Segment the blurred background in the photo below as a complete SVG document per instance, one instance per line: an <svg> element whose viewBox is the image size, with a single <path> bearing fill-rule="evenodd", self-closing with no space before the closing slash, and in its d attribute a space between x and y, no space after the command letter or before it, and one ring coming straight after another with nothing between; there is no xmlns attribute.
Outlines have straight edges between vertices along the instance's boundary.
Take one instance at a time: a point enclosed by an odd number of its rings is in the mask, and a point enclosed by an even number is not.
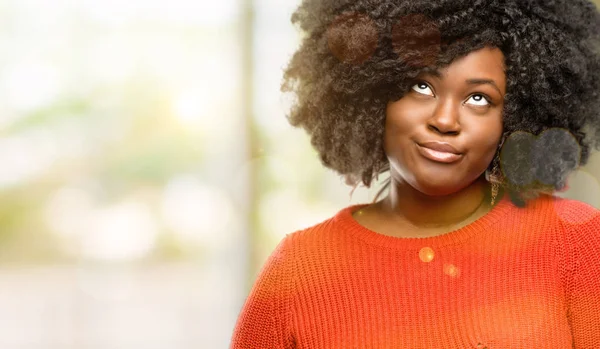
<svg viewBox="0 0 600 349"><path fill-rule="evenodd" d="M240 309L263 262L284 235L324 220L348 205L372 200L378 188L359 188L353 193L335 173L322 168L303 131L289 127L285 117L290 101L278 91L283 70L302 35L288 21L299 0L222 0L218 2L183 0L77 0L0 0L0 297L0 348L46 349L179 348L226 348ZM589 165L574 174L565 196L585 201L600 208L600 157L595 153Z"/></svg>

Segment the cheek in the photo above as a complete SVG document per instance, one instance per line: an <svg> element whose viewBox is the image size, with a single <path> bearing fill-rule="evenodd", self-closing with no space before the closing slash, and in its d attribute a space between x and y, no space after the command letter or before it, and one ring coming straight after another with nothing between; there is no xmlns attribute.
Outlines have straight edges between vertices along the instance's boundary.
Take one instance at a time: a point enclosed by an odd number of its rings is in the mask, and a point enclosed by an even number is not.
<svg viewBox="0 0 600 349"><path fill-rule="evenodd" d="M388 155L395 154L396 156L400 155L399 150L402 154L402 150L406 148L410 139L411 130L410 125L401 122L391 121L387 121L385 125L384 133L383 146L385 154Z"/></svg>
<svg viewBox="0 0 600 349"><path fill-rule="evenodd" d="M406 99L402 99L391 103L387 106L384 133L384 145L385 147L403 140L406 136L410 136L419 123L420 118L425 114L418 105L415 105Z"/></svg>
<svg viewBox="0 0 600 349"><path fill-rule="evenodd" d="M473 144L476 146L472 149L476 153L478 158L480 158L482 162L489 164L495 155L498 149L498 147L502 133L502 128L501 123L492 128L487 128L476 133L478 138L475 138Z"/></svg>

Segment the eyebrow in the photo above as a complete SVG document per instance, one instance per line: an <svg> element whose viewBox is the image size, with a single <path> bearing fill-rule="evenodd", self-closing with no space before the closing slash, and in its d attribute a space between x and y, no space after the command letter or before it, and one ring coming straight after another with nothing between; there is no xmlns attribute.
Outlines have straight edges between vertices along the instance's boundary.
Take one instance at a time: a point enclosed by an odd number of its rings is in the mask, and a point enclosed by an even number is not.
<svg viewBox="0 0 600 349"><path fill-rule="evenodd" d="M465 81L470 85L477 85L486 84L490 85L496 89L500 94L501 95L503 95L496 83L493 80L489 79L469 79Z"/></svg>
<svg viewBox="0 0 600 349"><path fill-rule="evenodd" d="M490 85L496 89L500 94L502 97L503 95L500 89L497 85L494 80L488 79L474 78L476 79L470 79L466 80L467 84L472 85L479 85L486 84ZM438 78L442 78L442 74L437 70L432 70L434 71L426 72Z"/></svg>

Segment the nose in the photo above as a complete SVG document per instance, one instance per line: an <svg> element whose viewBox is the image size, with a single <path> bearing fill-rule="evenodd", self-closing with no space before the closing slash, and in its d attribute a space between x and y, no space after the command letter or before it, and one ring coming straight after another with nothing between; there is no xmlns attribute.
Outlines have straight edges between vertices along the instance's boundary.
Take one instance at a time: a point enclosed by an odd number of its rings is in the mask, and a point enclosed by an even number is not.
<svg viewBox="0 0 600 349"><path fill-rule="evenodd" d="M428 128L433 131L442 134L456 135L460 133L461 129L459 113L459 105L449 99L439 103L432 116L428 121Z"/></svg>

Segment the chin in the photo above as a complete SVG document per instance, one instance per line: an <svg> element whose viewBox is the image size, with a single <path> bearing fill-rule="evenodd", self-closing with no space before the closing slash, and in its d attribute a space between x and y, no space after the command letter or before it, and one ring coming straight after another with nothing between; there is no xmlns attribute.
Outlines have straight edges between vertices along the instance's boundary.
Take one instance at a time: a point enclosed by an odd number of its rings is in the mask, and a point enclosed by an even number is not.
<svg viewBox="0 0 600 349"><path fill-rule="evenodd" d="M411 184L412 187L423 194L429 196L444 196L453 194L458 192L462 190L468 186L461 183L449 182L424 182L422 181L418 183Z"/></svg>
<svg viewBox="0 0 600 349"><path fill-rule="evenodd" d="M434 197L451 195L459 191L460 191L460 189L444 187L415 187L415 189L425 195Z"/></svg>

